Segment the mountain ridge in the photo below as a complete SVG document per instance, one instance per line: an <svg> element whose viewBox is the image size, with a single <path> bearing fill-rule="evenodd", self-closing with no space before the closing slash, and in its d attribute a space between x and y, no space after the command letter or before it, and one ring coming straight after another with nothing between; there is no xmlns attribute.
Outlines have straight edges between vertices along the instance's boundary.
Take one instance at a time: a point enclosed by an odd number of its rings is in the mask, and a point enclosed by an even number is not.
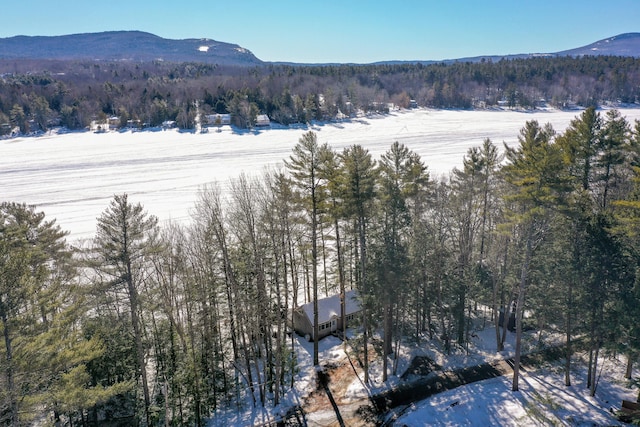
<svg viewBox="0 0 640 427"><path fill-rule="evenodd" d="M0 38L0 59L47 59L78 60L151 61L158 60L174 62L194 62L215 63L227 65L258 65L263 63L248 50L238 45L205 38L176 40L166 39L150 33L139 31L109 31L96 33L84 33L56 36L17 36L6 38Z"/></svg>
<svg viewBox="0 0 640 427"><path fill-rule="evenodd" d="M150 33L135 31L110 31L94 33L84 33L54 36L31 36L19 35L0 39L0 60L39 59L127 61L153 61L214 63L221 65L250 66L270 64L280 64L301 66L308 65L340 65L338 64L311 64L260 60L249 50L236 44L218 41L206 38L177 40L164 38ZM440 60L393 60L374 62L373 65L384 64L421 63L426 65L436 63L496 61L504 59L518 59L543 56L555 57L564 56L603 55L640 57L640 33L623 33L581 47L553 53L533 53L498 55L485 55L474 57Z"/></svg>
<svg viewBox="0 0 640 427"><path fill-rule="evenodd" d="M617 56L625 56L640 57L640 33L625 33L597 41L585 46L557 53L557 55L572 56L595 55L606 55L613 54Z"/></svg>
<svg viewBox="0 0 640 427"><path fill-rule="evenodd" d="M421 63L425 65L436 63L472 62L491 61L495 62L501 60L524 59L537 57L588 56L586 55L597 56L603 55L618 56L626 56L640 58L640 33L624 33L597 41L587 45L563 51L545 53L541 52L535 53L526 53L499 55L483 55L472 57L467 57L452 59L437 60L395 61L384 61L376 62L375 64Z"/></svg>

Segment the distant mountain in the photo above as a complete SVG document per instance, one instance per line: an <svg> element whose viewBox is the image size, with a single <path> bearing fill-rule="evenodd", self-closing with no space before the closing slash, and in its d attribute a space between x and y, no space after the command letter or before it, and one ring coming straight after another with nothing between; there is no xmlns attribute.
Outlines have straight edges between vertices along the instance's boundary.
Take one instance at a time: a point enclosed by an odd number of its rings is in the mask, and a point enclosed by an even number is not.
<svg viewBox="0 0 640 427"><path fill-rule="evenodd" d="M589 45L556 53L555 56L580 56L589 55L593 56L604 55L619 56L640 57L640 33L626 33L595 42Z"/></svg>
<svg viewBox="0 0 640 427"><path fill-rule="evenodd" d="M18 36L0 39L0 59L41 59L74 60L82 59L115 61L119 60L142 61L162 60L172 62L194 62L213 63L223 65L236 65L251 66L265 64L248 50L238 45L207 39L187 39L179 40L165 39L149 33L137 31L113 31L109 32L77 34L58 36ZM463 62L498 61L502 59L514 59L546 56L550 57L565 56L604 55L640 57L640 33L626 33L595 42L589 45L556 53L535 53L508 55L492 55L436 61L430 60L400 61L382 61L375 64L422 63L422 64ZM275 63L272 64L307 65L330 65L324 64Z"/></svg>
<svg viewBox="0 0 640 427"><path fill-rule="evenodd" d="M586 56L586 55L593 56L607 55L614 56L623 56L640 58L640 33L627 33L604 39L596 42L579 48L552 53L530 53L503 55L489 55L452 59L437 61L430 60L426 61L383 61L376 64L418 63L421 63L426 65L434 63L474 62L489 61L495 62L504 59L512 60L515 59L523 59L537 57Z"/></svg>
<svg viewBox="0 0 640 427"><path fill-rule="evenodd" d="M0 59L44 59L75 60L82 59L115 61L119 60L142 61L160 60L174 62L191 62L214 63L222 65L258 65L263 63L248 50L237 45L208 39L191 39L177 40L165 39L149 33L137 31L113 31L111 32L91 33L56 36L18 36L0 39Z"/></svg>

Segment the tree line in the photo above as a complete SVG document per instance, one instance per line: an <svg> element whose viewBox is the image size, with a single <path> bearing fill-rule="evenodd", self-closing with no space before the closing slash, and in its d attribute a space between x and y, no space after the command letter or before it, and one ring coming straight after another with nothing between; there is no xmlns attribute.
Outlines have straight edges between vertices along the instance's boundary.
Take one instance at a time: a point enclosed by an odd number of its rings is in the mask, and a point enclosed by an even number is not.
<svg viewBox="0 0 640 427"><path fill-rule="evenodd" d="M333 120L340 113L347 117L358 112L387 112L391 104L407 109L413 100L420 106L439 108L488 108L499 105L511 108L535 108L542 103L560 108L577 105L587 107L609 102L638 103L640 87L639 59L628 57L585 56L581 57L546 57L493 61L423 64L390 64L310 66L268 65L252 67L237 67L195 63L135 62L101 62L0 60L0 136L18 129L23 133L46 130L59 125L73 130L86 128L94 119L103 122L114 116L121 126L156 127L167 121L174 121L181 129L194 129L198 114L231 113L234 125L243 128L254 127L257 114L267 114L273 121L284 125L321 120Z"/></svg>
<svg viewBox="0 0 640 427"><path fill-rule="evenodd" d="M622 354L628 358L628 376L640 350L640 330L637 323L640 307L640 121L630 125L616 109L602 113L591 107L575 118L563 134L532 120L520 130L518 146L501 149L488 139L470 150L448 177L432 178L422 158L398 141L376 160L363 145L353 145L338 153L311 131L302 135L282 169L269 171L258 177L242 175L232 180L228 191L213 183L201 189L189 224L158 224L158 219L125 194L115 195L98 219L95 238L77 248L69 244L62 229L31 206L6 201L0 205L0 316L3 344L0 349L0 424L16 426L39 420L55 425L92 425L104 418L137 425L202 425L218 408L277 405L293 385L298 372L295 335L290 330L291 308L326 295L357 289L363 309L355 337L348 347L362 368L364 383L369 383L369 364L381 360L383 381L395 374L401 345L437 344L449 352L466 351L479 310L489 309L495 326L497 352L502 350L508 332L506 318L515 317L516 359L512 388L517 391L523 329L533 327L542 347L548 334L563 334L566 342L565 384L570 386L576 339L586 343L591 393L597 392L599 355ZM319 364L317 341L312 359Z"/></svg>

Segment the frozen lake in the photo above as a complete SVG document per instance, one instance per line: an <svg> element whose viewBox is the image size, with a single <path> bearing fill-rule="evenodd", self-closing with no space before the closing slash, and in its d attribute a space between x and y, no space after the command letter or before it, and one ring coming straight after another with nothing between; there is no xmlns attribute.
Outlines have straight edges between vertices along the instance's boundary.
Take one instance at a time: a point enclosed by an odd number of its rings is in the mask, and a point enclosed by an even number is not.
<svg viewBox="0 0 640 427"><path fill-rule="evenodd" d="M95 232L96 219L107 207L114 194L128 193L132 202L141 202L148 212L164 220L188 221L200 187L216 180L223 186L243 172L249 175L260 174L267 168L281 166L302 134L309 130L317 131L319 143L327 143L337 151L354 144L359 144L368 149L376 160L396 140L419 154L433 176L448 174L451 169L461 165L462 159L469 147L480 145L488 137L498 146L515 144L520 130L529 119L552 124L556 132L562 132L581 111L541 111L532 113L509 111L451 111L419 109L392 113L386 116L297 128L271 129L252 132L234 132L230 127L204 134L184 133L176 131L109 133L97 134L86 132L0 140L0 192L2 201L12 201L34 205L70 233L69 240L92 238ZM640 109L624 109L620 111L630 123L640 118Z"/></svg>

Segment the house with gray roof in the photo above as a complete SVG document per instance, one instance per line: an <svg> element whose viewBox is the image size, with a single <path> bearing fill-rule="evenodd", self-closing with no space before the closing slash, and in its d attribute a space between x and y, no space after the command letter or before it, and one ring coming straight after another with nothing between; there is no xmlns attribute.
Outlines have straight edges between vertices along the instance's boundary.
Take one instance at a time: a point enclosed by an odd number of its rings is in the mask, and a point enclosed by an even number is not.
<svg viewBox="0 0 640 427"><path fill-rule="evenodd" d="M337 333L337 331L342 331L342 320L341 311L340 294L336 294L322 299L318 299L318 339ZM314 324L313 301L293 309L291 318L293 330L311 342L314 338ZM346 325L353 321L357 315L361 310L361 305L355 290L345 292L345 309Z"/></svg>

